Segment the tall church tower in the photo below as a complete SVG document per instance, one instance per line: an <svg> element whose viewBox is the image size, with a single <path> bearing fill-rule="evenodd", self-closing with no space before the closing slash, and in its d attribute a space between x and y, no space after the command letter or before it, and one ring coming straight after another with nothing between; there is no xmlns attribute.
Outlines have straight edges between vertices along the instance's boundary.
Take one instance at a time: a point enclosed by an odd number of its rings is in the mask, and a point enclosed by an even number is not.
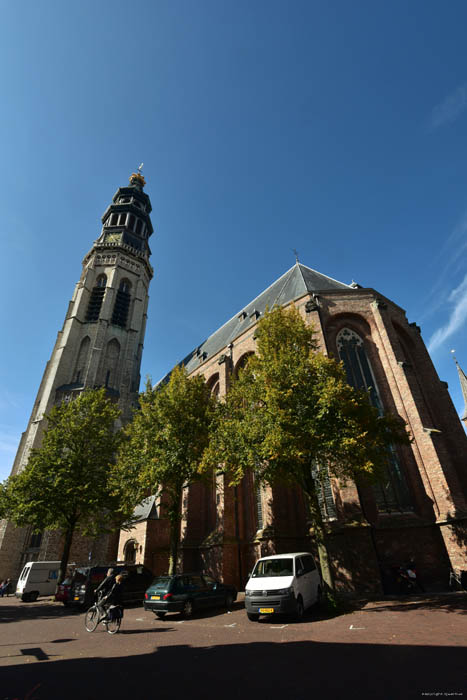
<svg viewBox="0 0 467 700"><path fill-rule="evenodd" d="M62 330L58 334L51 357L46 366L28 425L22 436L11 474L20 473L26 466L31 448L40 446L44 429L44 419L54 405L70 398L85 389L105 386L109 395L119 402L123 423L130 419L132 408L136 403L140 381L140 370L147 315L149 285L153 274L149 259L151 253L148 241L153 232L150 216L151 210L150 199L143 189L146 183L140 171L132 174L127 187L120 187L103 215L101 233L83 260L82 274L69 304ZM7 576L16 577L20 568L25 561L37 559L56 559L59 554L58 537L32 535L28 528L17 528L4 520L0 524L0 578ZM74 557L80 558L80 553L76 550Z"/></svg>

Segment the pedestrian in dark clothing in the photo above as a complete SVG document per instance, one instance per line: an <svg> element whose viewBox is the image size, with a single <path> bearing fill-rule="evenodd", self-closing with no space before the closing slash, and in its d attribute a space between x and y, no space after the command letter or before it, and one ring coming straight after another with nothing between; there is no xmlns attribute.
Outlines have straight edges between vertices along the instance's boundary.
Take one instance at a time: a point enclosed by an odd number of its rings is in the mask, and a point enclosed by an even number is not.
<svg viewBox="0 0 467 700"><path fill-rule="evenodd" d="M10 592L11 583L11 579L7 578L9 579L4 580L0 585L0 596L2 597L6 594L8 598L8 596Z"/></svg>

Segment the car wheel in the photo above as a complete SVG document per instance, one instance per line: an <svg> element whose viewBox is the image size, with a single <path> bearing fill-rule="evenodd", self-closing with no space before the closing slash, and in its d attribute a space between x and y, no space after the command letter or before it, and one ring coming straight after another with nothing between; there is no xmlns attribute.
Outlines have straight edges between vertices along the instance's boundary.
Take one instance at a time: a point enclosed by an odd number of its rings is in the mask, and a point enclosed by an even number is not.
<svg viewBox="0 0 467 700"><path fill-rule="evenodd" d="M190 600L186 600L183 607L182 613L183 617L188 618L192 616L193 615L194 607L193 602Z"/></svg>
<svg viewBox="0 0 467 700"><path fill-rule="evenodd" d="M30 593L23 593L21 597L21 600L24 602L30 602Z"/></svg>
<svg viewBox="0 0 467 700"><path fill-rule="evenodd" d="M35 602L37 600L39 593L38 591L34 591L30 593L29 599L31 602Z"/></svg>
<svg viewBox="0 0 467 700"><path fill-rule="evenodd" d="M165 611L154 611L154 613L159 619L163 619L165 617L166 613Z"/></svg>
<svg viewBox="0 0 467 700"><path fill-rule="evenodd" d="M234 597L232 593L228 593L226 596L225 601L225 607L229 610L232 608L234 600Z"/></svg>
<svg viewBox="0 0 467 700"><path fill-rule="evenodd" d="M260 615L256 613L247 613L247 616L250 621L254 621L255 622L259 620Z"/></svg>
<svg viewBox="0 0 467 700"><path fill-rule="evenodd" d="M304 614L304 609L303 602L301 597L300 595L297 599L295 616L298 621L302 621Z"/></svg>

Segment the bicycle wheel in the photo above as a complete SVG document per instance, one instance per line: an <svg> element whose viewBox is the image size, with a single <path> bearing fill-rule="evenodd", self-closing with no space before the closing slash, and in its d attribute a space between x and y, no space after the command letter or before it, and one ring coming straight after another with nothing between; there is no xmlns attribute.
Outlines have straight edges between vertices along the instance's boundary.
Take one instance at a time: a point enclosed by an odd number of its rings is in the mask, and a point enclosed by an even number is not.
<svg viewBox="0 0 467 700"><path fill-rule="evenodd" d="M120 617L116 617L116 618L108 620L105 624L107 629L108 634L116 634L119 630L121 623L121 619Z"/></svg>
<svg viewBox="0 0 467 700"><path fill-rule="evenodd" d="M88 632L93 632L96 628L99 622L99 611L96 605L92 605L86 613L85 618L85 627Z"/></svg>

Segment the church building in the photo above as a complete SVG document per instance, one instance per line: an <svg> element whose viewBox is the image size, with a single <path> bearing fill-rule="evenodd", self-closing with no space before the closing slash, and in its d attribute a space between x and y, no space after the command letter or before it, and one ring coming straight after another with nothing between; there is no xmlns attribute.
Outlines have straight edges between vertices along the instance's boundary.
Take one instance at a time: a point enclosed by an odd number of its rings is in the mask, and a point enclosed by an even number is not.
<svg viewBox="0 0 467 700"><path fill-rule="evenodd" d="M427 589L446 589L450 570L467 570L467 438L445 384L438 377L417 325L408 321L402 308L375 289L341 282L298 262L184 358L183 363L190 375L202 374L213 394L221 398L256 346L255 327L268 307L295 305L306 324L313 324L320 351L342 360L350 385L368 390L372 403L379 411L396 413L406 422L414 442L392 451L384 481L373 487L342 486L333 478L319 483L321 506L330 535L330 550L337 587L344 593L389 591L392 567L414 557ZM44 416L54 404L90 386L105 386L122 408L123 421L129 420L137 396L148 301L148 289L153 273L150 263L151 207L140 172L131 176L129 187L120 187L103 216L101 234L84 259L82 273L42 381L27 430L20 443L13 474L25 467L30 447L40 445ZM242 589L257 557L267 554L314 549L313 536L303 495L295 487L263 487L247 476L237 488L229 487L223 474L216 474L209 483L196 483L185 490L183 501L179 567L185 571L202 570ZM120 561L145 564L157 575L168 570L169 528L159 493L137 507L134 529L91 543L80 539L70 556L78 563ZM41 537L3 522L0 527L0 576L16 576L21 564L30 559L57 559L59 540L52 532Z"/></svg>
<svg viewBox="0 0 467 700"><path fill-rule="evenodd" d="M228 391L230 382L255 348L255 327L268 307L296 305L303 319L315 328L320 351L342 360L350 385L368 390L372 403L382 412L389 411L403 417L413 438L412 445L393 449L384 482L373 487L342 486L332 478L319 485L321 507L331 535L331 548L336 584L342 592L391 590L391 567L414 558L427 587L446 588L451 568L457 571L467 569L467 439L444 382L439 380L416 323L409 323L403 309L374 289L339 282L298 262L189 354L182 363L191 375L203 374L214 395L221 396ZM184 494L180 565L186 570L204 570L242 588L257 558L266 554L314 549L304 498L298 490L290 487L265 487L256 485L250 476L237 488L229 488L225 476L217 475L209 486L194 483ZM147 500L148 518L140 517L133 531L120 533L119 559L142 562L159 574L167 569L168 529L156 497Z"/></svg>

